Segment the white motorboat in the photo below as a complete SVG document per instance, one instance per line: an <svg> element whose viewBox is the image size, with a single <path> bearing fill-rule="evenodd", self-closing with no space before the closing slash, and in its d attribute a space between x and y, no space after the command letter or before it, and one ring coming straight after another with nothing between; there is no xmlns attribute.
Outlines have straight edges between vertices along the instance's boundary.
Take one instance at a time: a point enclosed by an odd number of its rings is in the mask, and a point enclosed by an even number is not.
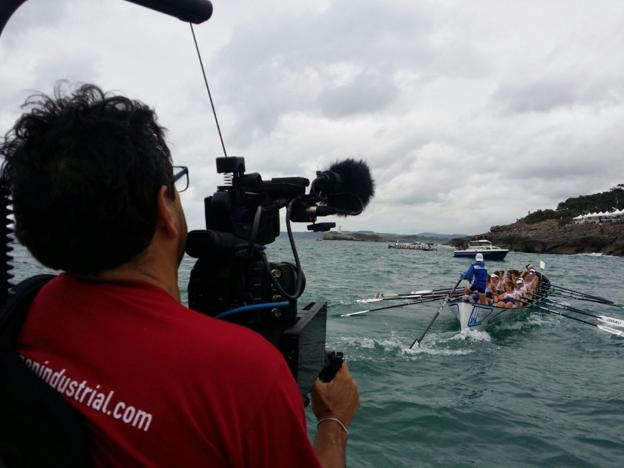
<svg viewBox="0 0 624 468"><path fill-rule="evenodd" d="M469 241L468 248L463 250L459 249L454 251L454 257L465 257L474 258L477 253L481 253L485 260L502 261L510 250L494 246L489 240L483 239L477 240Z"/></svg>

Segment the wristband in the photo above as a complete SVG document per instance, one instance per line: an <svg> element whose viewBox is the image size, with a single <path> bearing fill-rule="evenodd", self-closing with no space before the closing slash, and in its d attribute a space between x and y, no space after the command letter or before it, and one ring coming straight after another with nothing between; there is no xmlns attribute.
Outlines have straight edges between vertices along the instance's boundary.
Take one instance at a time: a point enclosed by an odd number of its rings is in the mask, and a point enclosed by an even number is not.
<svg viewBox="0 0 624 468"><path fill-rule="evenodd" d="M320 419L317 423L317 430L321 423L328 421L333 421L340 425L340 426L347 435L349 435L349 431L345 424L337 418L333 417L328 417Z"/></svg>

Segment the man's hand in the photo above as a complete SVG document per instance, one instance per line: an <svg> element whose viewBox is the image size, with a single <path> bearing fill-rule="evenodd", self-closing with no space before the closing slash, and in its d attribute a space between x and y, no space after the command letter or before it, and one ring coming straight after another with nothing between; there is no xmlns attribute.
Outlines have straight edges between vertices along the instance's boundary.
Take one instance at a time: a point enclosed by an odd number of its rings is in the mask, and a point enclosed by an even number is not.
<svg viewBox="0 0 624 468"><path fill-rule="evenodd" d="M347 427L351 424L352 419L360 404L357 384L350 373L345 360L332 381L325 383L317 378L311 393L312 408L316 416L320 421L326 418L335 418ZM319 424L314 445L319 461L324 468L342 468L346 466L346 452L347 432L337 421L327 420Z"/></svg>
<svg viewBox="0 0 624 468"><path fill-rule="evenodd" d="M331 382L324 383L319 379L316 380L311 394L311 400L314 413L319 420L325 418L332 417L337 418L348 427L355 413L359 406L359 393L356 381L353 378L348 369L348 366L345 360Z"/></svg>

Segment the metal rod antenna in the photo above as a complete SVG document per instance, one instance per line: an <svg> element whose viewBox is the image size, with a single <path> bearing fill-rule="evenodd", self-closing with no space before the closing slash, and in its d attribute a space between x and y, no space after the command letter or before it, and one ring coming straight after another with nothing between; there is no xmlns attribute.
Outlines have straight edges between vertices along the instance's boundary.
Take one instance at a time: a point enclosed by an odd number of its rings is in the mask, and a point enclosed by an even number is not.
<svg viewBox="0 0 624 468"><path fill-rule="evenodd" d="M193 24L189 23L198 57L203 77L208 94L216 124L219 136L225 157L228 157L225 146L224 141L217 116L213 100L207 79L204 67L203 62L194 30Z"/></svg>

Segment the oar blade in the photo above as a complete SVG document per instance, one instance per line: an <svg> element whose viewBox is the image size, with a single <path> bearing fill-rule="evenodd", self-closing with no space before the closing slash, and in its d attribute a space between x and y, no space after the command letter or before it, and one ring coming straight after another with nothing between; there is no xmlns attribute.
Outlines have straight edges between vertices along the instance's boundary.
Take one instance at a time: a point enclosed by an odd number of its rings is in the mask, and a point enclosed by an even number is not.
<svg viewBox="0 0 624 468"><path fill-rule="evenodd" d="M615 329L604 325L595 325L601 330L620 337L624 337L624 331Z"/></svg>
<svg viewBox="0 0 624 468"><path fill-rule="evenodd" d="M443 299L443 301L441 305L436 312L436 313L432 318L423 332L420 337L416 338L410 345L409 349L412 349L416 343L420 346L420 344L424 338L429 329L430 329L449 299L452 297L455 291L460 284L463 279L463 275L461 275L458 282L455 285Z"/></svg>
<svg viewBox="0 0 624 468"><path fill-rule="evenodd" d="M356 303L371 303L380 302L384 300L384 298L382 297L377 297L375 298L358 299L357 298Z"/></svg>
<svg viewBox="0 0 624 468"><path fill-rule="evenodd" d="M371 311L369 310L371 309L365 309L367 310L363 310L349 313L339 315L341 316L339 317L348 317L365 314Z"/></svg>
<svg viewBox="0 0 624 468"><path fill-rule="evenodd" d="M598 315L598 320L599 320L610 325L618 327L624 327L624 320L619 319L612 317L600 315L599 317Z"/></svg>

